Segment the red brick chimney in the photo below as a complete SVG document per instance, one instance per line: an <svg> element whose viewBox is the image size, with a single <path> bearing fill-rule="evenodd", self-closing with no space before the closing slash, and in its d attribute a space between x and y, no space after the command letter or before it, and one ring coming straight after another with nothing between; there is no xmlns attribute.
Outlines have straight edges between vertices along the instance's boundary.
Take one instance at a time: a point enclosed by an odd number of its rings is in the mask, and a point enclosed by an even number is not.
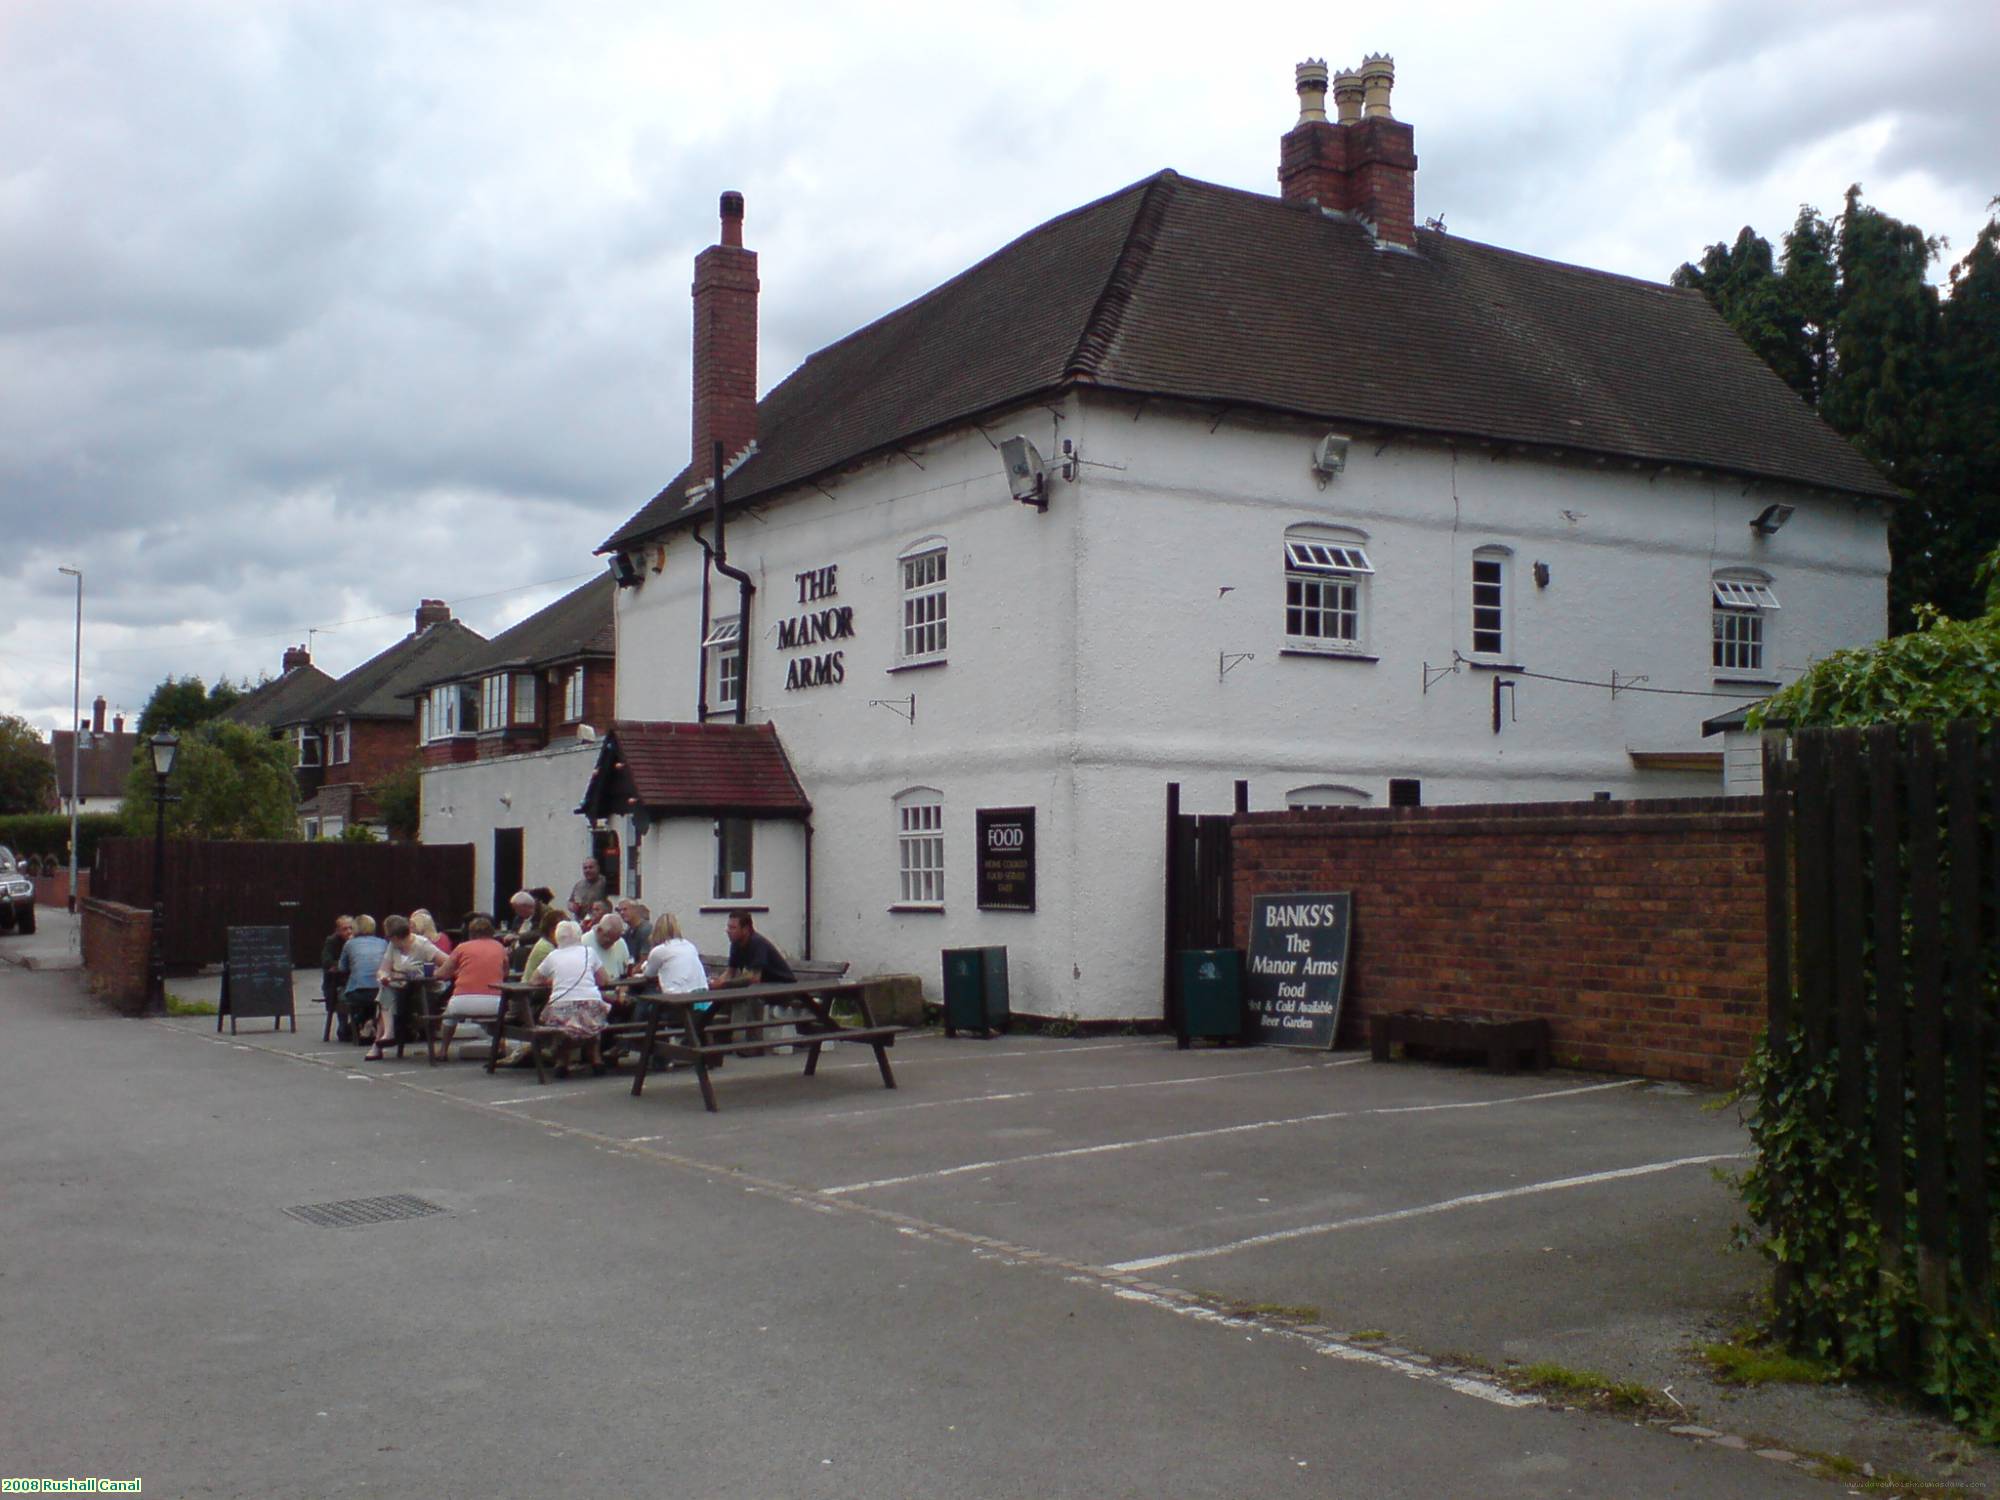
<svg viewBox="0 0 2000 1500"><path fill-rule="evenodd" d="M105 698L100 695L94 700L92 722L92 733L100 735L104 733L107 702Z"/></svg>
<svg viewBox="0 0 2000 1500"><path fill-rule="evenodd" d="M432 626L448 622L452 619L451 609L445 601L434 599L422 599L415 612L415 633L421 633Z"/></svg>
<svg viewBox="0 0 2000 1500"><path fill-rule="evenodd" d="M121 714L114 716L113 722L113 735L121 735L124 733L125 717Z"/></svg>
<svg viewBox="0 0 2000 1500"><path fill-rule="evenodd" d="M756 437L757 333L758 278L756 253L742 248L744 201L740 192L723 192L720 201L720 243L704 250L696 257L693 287L693 397L692 454L695 477L708 478L713 464L712 445L719 440L731 460Z"/></svg>
<svg viewBox="0 0 2000 1500"><path fill-rule="evenodd" d="M1331 81L1339 119L1329 122L1324 109L1330 74L1324 61L1308 60L1296 66L1296 87L1302 104L1299 122L1281 141L1280 184L1283 199L1356 215L1369 221L1380 240L1409 248L1415 244L1414 184L1417 165L1411 126L1392 118L1390 99L1395 74L1392 57L1370 55L1359 69L1344 70Z"/></svg>
<svg viewBox="0 0 2000 1500"><path fill-rule="evenodd" d="M311 657L309 649L303 645L285 648L282 660L282 672L288 672L296 668L302 668L311 665Z"/></svg>

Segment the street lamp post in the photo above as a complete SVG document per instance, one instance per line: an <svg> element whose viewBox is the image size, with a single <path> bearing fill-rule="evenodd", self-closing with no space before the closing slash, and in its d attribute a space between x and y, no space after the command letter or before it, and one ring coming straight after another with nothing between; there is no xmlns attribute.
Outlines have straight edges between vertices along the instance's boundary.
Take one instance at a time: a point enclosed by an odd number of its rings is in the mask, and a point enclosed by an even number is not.
<svg viewBox="0 0 2000 1500"><path fill-rule="evenodd" d="M166 789L179 744L177 737L169 731L162 731L151 738L149 745L156 777L156 830L154 847L151 938L148 984L144 1015L165 1016L164 934L165 924L164 901L165 861L164 852L164 816L169 797Z"/></svg>
<svg viewBox="0 0 2000 1500"><path fill-rule="evenodd" d="M58 572L76 579L75 640L73 671L72 756L70 787L69 870L67 905L69 911L74 914L78 905L78 836L80 793L79 769L82 734L80 711L80 658L83 588L83 572L77 568L59 566Z"/></svg>

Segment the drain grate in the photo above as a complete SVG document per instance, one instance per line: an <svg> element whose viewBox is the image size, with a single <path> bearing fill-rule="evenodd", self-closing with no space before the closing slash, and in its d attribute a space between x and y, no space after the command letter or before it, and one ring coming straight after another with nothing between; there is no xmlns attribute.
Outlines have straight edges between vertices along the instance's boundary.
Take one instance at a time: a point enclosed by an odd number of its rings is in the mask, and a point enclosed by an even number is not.
<svg viewBox="0 0 2000 1500"><path fill-rule="evenodd" d="M287 1207L284 1212L309 1224L335 1228L357 1227L399 1220L418 1218L446 1212L441 1206L407 1194L310 1205Z"/></svg>

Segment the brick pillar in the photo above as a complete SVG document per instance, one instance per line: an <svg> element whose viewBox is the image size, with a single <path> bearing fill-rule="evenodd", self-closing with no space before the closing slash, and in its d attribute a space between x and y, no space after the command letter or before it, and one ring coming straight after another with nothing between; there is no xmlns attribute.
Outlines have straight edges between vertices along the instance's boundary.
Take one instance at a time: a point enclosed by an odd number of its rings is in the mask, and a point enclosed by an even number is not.
<svg viewBox="0 0 2000 1500"><path fill-rule="evenodd" d="M692 456L696 478L707 478L712 465L712 445L720 440L727 456L734 457L756 437L757 331L758 274L757 254L742 247L744 203L741 193L725 192L720 199L721 241L697 255L693 288L693 395Z"/></svg>

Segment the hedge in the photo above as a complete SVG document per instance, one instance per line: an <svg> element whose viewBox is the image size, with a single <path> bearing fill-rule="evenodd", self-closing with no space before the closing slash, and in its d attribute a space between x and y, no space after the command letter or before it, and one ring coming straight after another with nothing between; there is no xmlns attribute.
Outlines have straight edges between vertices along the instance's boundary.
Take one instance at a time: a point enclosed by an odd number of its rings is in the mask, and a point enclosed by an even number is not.
<svg viewBox="0 0 2000 1500"><path fill-rule="evenodd" d="M70 817L61 813L0 815L0 842L20 858L52 855L67 863ZM117 835L123 832L119 815L112 813L84 813L78 819L78 862L80 868L87 868L93 861L98 839Z"/></svg>

